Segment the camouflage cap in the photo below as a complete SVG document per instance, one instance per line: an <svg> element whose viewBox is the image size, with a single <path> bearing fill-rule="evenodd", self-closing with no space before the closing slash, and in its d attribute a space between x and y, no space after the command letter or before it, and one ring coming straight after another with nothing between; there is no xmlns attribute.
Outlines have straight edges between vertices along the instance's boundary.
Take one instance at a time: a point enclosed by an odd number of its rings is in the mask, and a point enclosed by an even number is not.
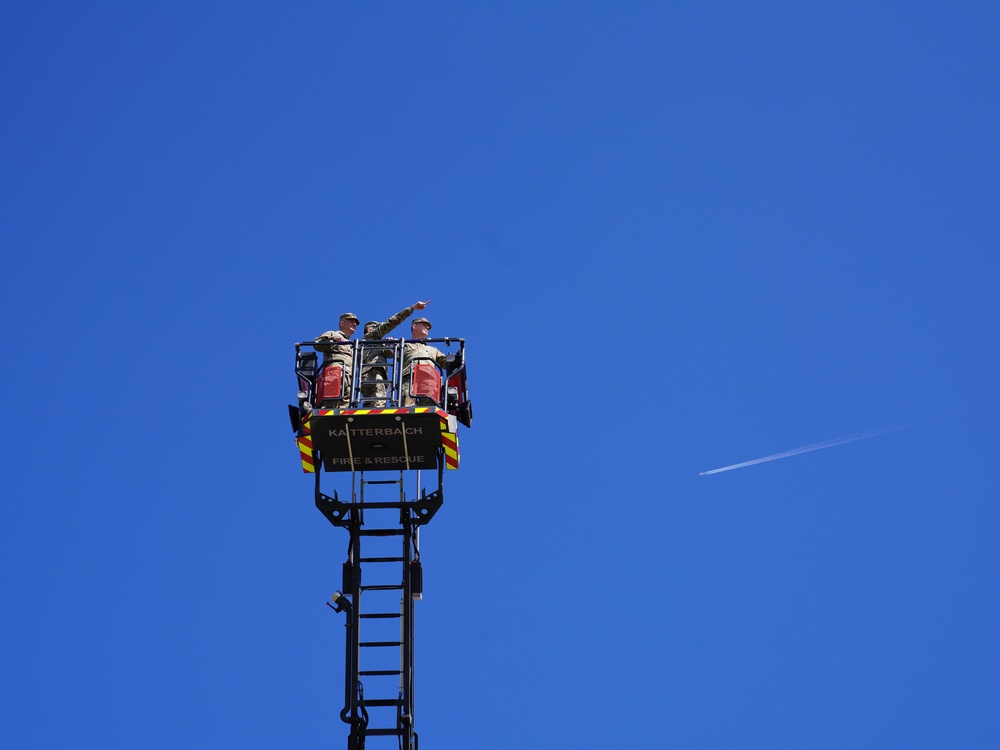
<svg viewBox="0 0 1000 750"><path fill-rule="evenodd" d="M424 317L420 317L413 320L410 326L420 323L424 323L429 327L427 328L432 328L432 325L428 319Z"/></svg>
<svg viewBox="0 0 1000 750"><path fill-rule="evenodd" d="M366 331L371 328L378 326L380 323L380 321L369 321L364 324L364 330L367 330Z"/></svg>
<svg viewBox="0 0 1000 750"><path fill-rule="evenodd" d="M353 313L349 312L344 312L346 313L341 314L339 319L341 322L345 320L351 320L351 319L355 321L355 323L360 323L360 319Z"/></svg>

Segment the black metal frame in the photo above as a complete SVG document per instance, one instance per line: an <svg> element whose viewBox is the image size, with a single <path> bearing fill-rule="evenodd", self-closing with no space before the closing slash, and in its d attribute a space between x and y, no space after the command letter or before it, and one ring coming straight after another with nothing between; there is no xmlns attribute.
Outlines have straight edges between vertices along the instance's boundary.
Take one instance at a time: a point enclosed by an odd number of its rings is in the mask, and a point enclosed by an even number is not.
<svg viewBox="0 0 1000 750"><path fill-rule="evenodd" d="M468 426L471 419L471 409L463 406L469 403L467 387L463 404L456 404L448 387L448 380L458 374L465 378L465 339L448 337L417 340L383 339L349 341L340 343L308 341L296 343L296 371L299 376L300 390L299 407L310 409L315 406L315 381L321 367L316 365L315 354L317 347L352 347L354 367L351 373L349 402L338 408L367 408L364 403L377 400L385 401L385 408L400 407L403 387L403 359L406 344L424 343L429 344L439 343L447 347L458 346L457 350L448 354L449 365L441 371L442 383L439 406L449 412L459 415L459 421ZM385 350L391 353L385 365L380 364L374 366L385 367L390 375L389 379L384 381L364 379L364 369L373 365L364 365L364 354L376 350ZM385 384L389 390L385 397L367 395L363 394L363 386ZM311 388L303 388L303 382L310 382L308 375L310 361L312 365L311 376ZM418 357L413 361L428 361L437 364L428 358ZM468 411L468 419L462 416Z"/></svg>
<svg viewBox="0 0 1000 750"><path fill-rule="evenodd" d="M364 472L351 473L351 502L340 501L336 491L330 496L321 491L320 470L315 473L315 505L332 525L349 530L348 557L343 566L341 591L334 595L331 607L346 613L345 656L345 699L339 718L350 726L347 750L364 750L366 737L392 735L398 736L402 750L418 750L418 737L414 725L414 599L422 597L422 575L418 539L419 528L430 521L443 504L443 460L439 462L437 490L429 493L423 488L416 500L406 500L404 476L415 472L399 471L395 480L366 479ZM401 584L364 586L362 582L362 563L377 564L402 562ZM384 619L398 617L400 622L400 641L362 641L362 621L369 619ZM365 670L361 668L362 649L400 648L400 670ZM400 590L400 613L362 612L364 591ZM365 698L363 677L399 675L398 697ZM363 556L362 540L369 537L385 537L398 536L402 538L401 556ZM370 727L369 707L396 707L396 727ZM396 501L371 501L365 498L366 486L398 484L400 498ZM399 510L398 523L390 526L365 527L365 514L388 510ZM421 472L416 472L418 485Z"/></svg>

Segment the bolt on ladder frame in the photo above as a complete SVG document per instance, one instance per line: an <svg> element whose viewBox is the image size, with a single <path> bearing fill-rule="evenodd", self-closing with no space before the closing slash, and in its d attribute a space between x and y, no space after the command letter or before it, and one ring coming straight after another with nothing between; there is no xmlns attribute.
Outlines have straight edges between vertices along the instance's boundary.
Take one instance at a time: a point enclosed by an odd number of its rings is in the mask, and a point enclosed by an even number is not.
<svg viewBox="0 0 1000 750"><path fill-rule="evenodd" d="M442 488L443 468L438 468L438 490L427 495L425 489L417 500L407 501L404 483L406 474L416 474L416 487L420 488L420 473L400 470L396 479L366 479L364 472L351 472L351 502L345 503L320 491L320 472L316 472L316 505L332 524L347 529L349 533L348 559L343 566L343 591L334 594L332 608L346 613L345 702L339 717L351 726L347 750L364 750L367 737L394 736L403 750L417 750L418 738L414 725L414 601L422 597L422 570L419 551L419 528L430 520L443 503ZM365 496L395 484L396 499L374 501ZM375 717L385 719L386 710L395 708L395 726L376 726L371 723ZM388 679L398 677L396 695L371 695L373 687L388 692ZM398 583L383 577L392 564L401 564L401 576ZM398 621L398 636L387 637L379 624ZM395 539L401 542L399 554L385 548L385 542ZM391 611L385 597L398 593L398 607ZM363 582L362 569L373 571L376 583ZM398 660L390 669L385 654L398 652ZM365 680L370 684L369 695L365 695ZM368 611L369 598L373 601L374 611Z"/></svg>

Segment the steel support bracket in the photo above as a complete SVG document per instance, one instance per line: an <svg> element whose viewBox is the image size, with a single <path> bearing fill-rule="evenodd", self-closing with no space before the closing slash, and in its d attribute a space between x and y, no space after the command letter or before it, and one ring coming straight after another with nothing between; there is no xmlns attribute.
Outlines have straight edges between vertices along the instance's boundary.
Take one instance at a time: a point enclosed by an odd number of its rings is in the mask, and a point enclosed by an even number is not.
<svg viewBox="0 0 1000 750"><path fill-rule="evenodd" d="M352 523L349 517L349 512L352 506L350 503L341 502L336 496L332 497L326 495L317 489L315 499L315 505L326 518L335 526L346 528L350 528Z"/></svg>
<svg viewBox="0 0 1000 750"><path fill-rule="evenodd" d="M427 524L433 517L443 504L443 490L440 488L433 492L417 500L404 504L404 510L409 509L413 511L415 515L411 518L410 522L416 526Z"/></svg>

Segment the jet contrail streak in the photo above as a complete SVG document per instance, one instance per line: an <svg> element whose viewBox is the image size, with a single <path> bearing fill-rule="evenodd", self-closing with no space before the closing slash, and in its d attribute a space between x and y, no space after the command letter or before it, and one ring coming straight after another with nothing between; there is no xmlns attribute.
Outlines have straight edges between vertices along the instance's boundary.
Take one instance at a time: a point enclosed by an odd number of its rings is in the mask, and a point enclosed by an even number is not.
<svg viewBox="0 0 1000 750"><path fill-rule="evenodd" d="M874 429L845 436L755 459L733 465L699 473L698 476L706 476L797 455L866 439L891 432L918 424L925 420L917 420L891 426Z"/></svg>

